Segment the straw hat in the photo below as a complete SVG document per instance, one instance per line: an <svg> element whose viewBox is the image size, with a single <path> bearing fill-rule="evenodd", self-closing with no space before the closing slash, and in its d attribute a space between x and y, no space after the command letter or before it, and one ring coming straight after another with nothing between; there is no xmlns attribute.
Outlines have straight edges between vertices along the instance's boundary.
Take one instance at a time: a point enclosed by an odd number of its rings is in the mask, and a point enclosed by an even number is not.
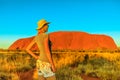
<svg viewBox="0 0 120 80"><path fill-rule="evenodd" d="M49 24L50 23L43 19L41 20L40 20L37 22L38 26L36 29L38 30L42 28L45 24Z"/></svg>

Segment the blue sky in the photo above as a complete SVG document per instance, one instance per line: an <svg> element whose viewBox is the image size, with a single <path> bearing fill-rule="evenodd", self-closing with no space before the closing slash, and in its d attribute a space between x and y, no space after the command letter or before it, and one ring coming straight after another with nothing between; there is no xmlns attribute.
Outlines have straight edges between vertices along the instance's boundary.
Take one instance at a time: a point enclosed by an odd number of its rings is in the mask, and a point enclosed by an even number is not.
<svg viewBox="0 0 120 80"><path fill-rule="evenodd" d="M50 22L51 22L50 27L48 32L63 31L78 31L87 32L93 34L103 34L111 36L115 41L118 46L120 46L120 40L119 36L120 32L120 1L118 0L0 0L0 48L7 48L16 40L20 38L29 37L36 35L37 31L35 29L37 26L37 21L44 18L45 19Z"/></svg>

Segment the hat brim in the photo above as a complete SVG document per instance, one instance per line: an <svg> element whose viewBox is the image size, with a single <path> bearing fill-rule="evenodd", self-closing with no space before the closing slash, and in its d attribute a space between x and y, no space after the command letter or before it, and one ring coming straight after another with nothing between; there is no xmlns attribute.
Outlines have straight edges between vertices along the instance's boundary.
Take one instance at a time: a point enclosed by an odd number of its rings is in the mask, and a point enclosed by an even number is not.
<svg viewBox="0 0 120 80"><path fill-rule="evenodd" d="M41 28L36 28L36 30L38 30L42 28L43 28L44 25L49 24L52 22L48 22L44 24L43 24Z"/></svg>

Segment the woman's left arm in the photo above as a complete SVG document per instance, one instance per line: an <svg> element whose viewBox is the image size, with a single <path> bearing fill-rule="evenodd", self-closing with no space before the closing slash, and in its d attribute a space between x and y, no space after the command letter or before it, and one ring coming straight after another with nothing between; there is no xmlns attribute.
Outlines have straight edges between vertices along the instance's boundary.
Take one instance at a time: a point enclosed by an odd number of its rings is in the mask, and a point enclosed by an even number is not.
<svg viewBox="0 0 120 80"><path fill-rule="evenodd" d="M44 43L45 45L46 54L49 61L51 63L53 72L55 72L55 70L56 72L55 67L51 54L49 47L49 40L48 35L45 39Z"/></svg>

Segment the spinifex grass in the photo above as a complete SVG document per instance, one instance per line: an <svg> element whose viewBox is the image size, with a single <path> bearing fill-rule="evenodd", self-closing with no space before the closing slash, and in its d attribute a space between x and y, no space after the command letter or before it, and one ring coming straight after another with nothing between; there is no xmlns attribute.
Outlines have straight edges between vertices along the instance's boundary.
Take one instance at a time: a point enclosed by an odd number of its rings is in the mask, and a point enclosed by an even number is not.
<svg viewBox="0 0 120 80"><path fill-rule="evenodd" d="M76 51L72 50L55 50L57 51L52 51L52 55L55 65L57 69L56 75L57 79L58 80L82 80L81 75L82 74L87 75L93 77L99 78L102 80L115 80L120 79L120 55L119 51L106 51L96 50L90 51L80 50ZM25 52L21 53L21 51L8 51L8 52L4 54L0 53L0 80L19 80L19 73L28 71L34 68L35 68L35 62L36 62L34 58L33 58Z"/></svg>
<svg viewBox="0 0 120 80"><path fill-rule="evenodd" d="M36 63L33 61L36 61L27 54L23 54L15 53L9 54L9 52L6 54L0 54L1 55L0 58L0 66L1 64L0 69L0 80L19 80L19 73L27 71L33 68L34 66L32 62Z"/></svg>

